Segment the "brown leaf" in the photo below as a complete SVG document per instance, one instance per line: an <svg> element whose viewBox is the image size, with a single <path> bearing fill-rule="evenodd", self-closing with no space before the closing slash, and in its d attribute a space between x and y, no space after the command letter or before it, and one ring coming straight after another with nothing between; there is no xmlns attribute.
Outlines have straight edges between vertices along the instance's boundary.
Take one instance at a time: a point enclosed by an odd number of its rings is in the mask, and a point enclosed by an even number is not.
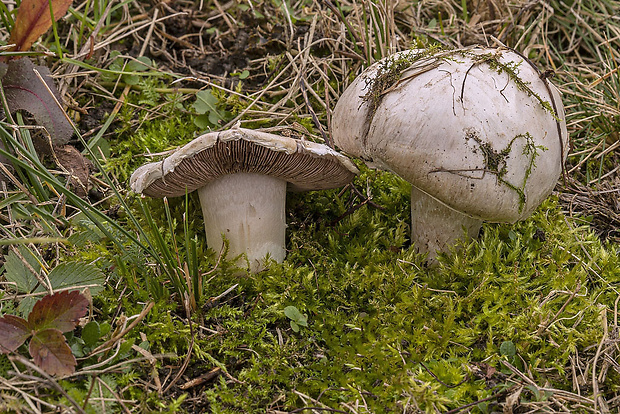
<svg viewBox="0 0 620 414"><path fill-rule="evenodd" d="M19 8L17 17L10 37L9 44L16 44L12 51L25 51L29 50L33 43L52 26L49 3L47 0L23 0ZM51 0L54 19L57 20L64 16L73 0Z"/></svg>
<svg viewBox="0 0 620 414"><path fill-rule="evenodd" d="M75 371L76 361L68 345L62 332L56 329L46 329L36 333L31 340L29 346L30 353L35 363L47 373L51 375L69 375Z"/></svg>
<svg viewBox="0 0 620 414"><path fill-rule="evenodd" d="M507 396L503 409L503 414L513 414L513 408L517 408L515 407L518 406L520 399L520 395L524 387L522 385L513 392Z"/></svg>
<svg viewBox="0 0 620 414"><path fill-rule="evenodd" d="M8 63L0 63L0 73L6 72L2 78L2 85L4 89L7 103L11 113L20 110L27 111L35 117L37 123L45 127L50 136L54 147L65 145L70 139L73 134L73 127L66 118L61 108L59 108L49 90L59 99L57 91L48 68L44 66L35 66L29 58L22 58ZM45 142L36 148L39 153L49 153L49 143ZM49 88L48 90L35 73L36 68ZM48 141L48 137L43 138Z"/></svg>
<svg viewBox="0 0 620 414"><path fill-rule="evenodd" d="M74 186L74 190L77 195L81 197L85 197L88 190L88 180L92 164L89 160L82 155L77 149L70 145L64 145L66 146L54 150L58 163L67 171L70 173L70 181Z"/></svg>
<svg viewBox="0 0 620 414"><path fill-rule="evenodd" d="M30 335L31 333L28 322L23 318L11 315L6 315L0 319L0 353L6 353L14 351L21 346Z"/></svg>
<svg viewBox="0 0 620 414"><path fill-rule="evenodd" d="M78 291L64 291L45 296L36 303L28 317L28 321L31 329L38 331L53 328L63 332L72 331L77 325L80 318L86 315L88 308L88 300Z"/></svg>

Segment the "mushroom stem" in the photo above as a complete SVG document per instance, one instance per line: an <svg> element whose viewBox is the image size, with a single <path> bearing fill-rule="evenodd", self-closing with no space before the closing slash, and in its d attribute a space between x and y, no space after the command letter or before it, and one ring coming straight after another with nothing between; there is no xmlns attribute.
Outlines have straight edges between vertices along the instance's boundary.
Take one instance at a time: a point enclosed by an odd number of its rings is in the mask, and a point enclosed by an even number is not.
<svg viewBox="0 0 620 414"><path fill-rule="evenodd" d="M411 189L412 241L415 245L418 252L428 254L427 259L429 264L435 263L437 254L441 252L446 252L455 244L458 239L465 241L477 236L483 220L470 217L454 210L414 187Z"/></svg>
<svg viewBox="0 0 620 414"><path fill-rule="evenodd" d="M260 174L246 173L237 173L220 177L198 190L204 218L207 242L208 246L218 252L223 244L223 235L229 242L228 258L233 258L243 254L247 256L251 273L264 269L264 260L266 255L278 262L283 262L285 255L285 221L286 181Z"/></svg>

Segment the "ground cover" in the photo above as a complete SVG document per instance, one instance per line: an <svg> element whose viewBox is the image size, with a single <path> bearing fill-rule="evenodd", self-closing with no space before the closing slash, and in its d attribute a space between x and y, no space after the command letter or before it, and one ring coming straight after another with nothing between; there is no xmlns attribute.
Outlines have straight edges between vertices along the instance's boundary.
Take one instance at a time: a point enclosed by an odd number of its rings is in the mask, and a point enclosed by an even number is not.
<svg viewBox="0 0 620 414"><path fill-rule="evenodd" d="M71 141L73 166L37 151L37 131L27 113L2 121L3 147L16 156L11 169L5 168L0 211L2 238L2 314L26 317L45 291L88 286L92 305L77 329L64 335L77 361L75 373L52 377L31 360L26 345L0 358L0 407L7 412L410 412L615 412L620 408L618 350L620 203L620 74L617 68L620 42L620 6L615 2L437 2L213 1L199 2L75 2L64 19L34 45L34 51L55 53L32 58L51 68L67 112L79 131ZM514 47L538 65L563 92L572 144L565 172L552 197L530 218L514 225L484 224L480 238L440 258L437 268L428 268L409 241L409 184L388 173L370 170L357 160L361 173L351 186L337 190L288 195L287 260L255 275L242 274L217 251L207 249L196 194L165 201L142 199L128 190L128 177L137 166L162 156L206 130L226 129L240 121L242 125L329 144L330 111L345 88L363 68L392 52L412 47L459 47L474 44ZM12 22L8 4L0 33L6 45ZM89 177L81 187L77 172Z"/></svg>

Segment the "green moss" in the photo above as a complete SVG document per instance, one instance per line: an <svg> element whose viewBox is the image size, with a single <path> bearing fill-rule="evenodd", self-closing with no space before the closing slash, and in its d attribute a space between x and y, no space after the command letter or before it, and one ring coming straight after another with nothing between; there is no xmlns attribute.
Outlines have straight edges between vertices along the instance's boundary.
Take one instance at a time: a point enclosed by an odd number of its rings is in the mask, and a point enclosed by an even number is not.
<svg viewBox="0 0 620 414"><path fill-rule="evenodd" d="M498 182L508 187L517 193L519 198L519 213L521 213L527 201L525 191L527 181L531 174L532 170L536 166L535 161L539 154L538 151L545 151L548 149L543 146L536 146L532 136L527 132L524 134L517 134L502 150L496 151L490 143L484 141L474 133L467 134L465 139L472 139L477 142L480 150L484 157L484 167L480 170L484 173L490 173L496 176ZM525 170L523 181L517 185L506 180L505 176L508 172L506 160L511 154L514 143L519 139L523 139L525 143L521 154L529 158Z"/></svg>
<svg viewBox="0 0 620 414"><path fill-rule="evenodd" d="M121 131L115 139L111 140L112 154L105 165L112 175L121 180L126 180L137 167L147 161L158 160L156 159L144 159L149 154L155 154L170 150L189 142L198 132L197 128L192 121L190 115L177 112L164 120L153 122L146 120L136 131L135 126L128 126L127 130ZM122 110L128 112L122 116L130 118L136 115L128 107Z"/></svg>
<svg viewBox="0 0 620 414"><path fill-rule="evenodd" d="M217 366L224 371L219 377L191 391L200 395L202 405L197 408L189 397L182 406L213 412L260 413L267 407L284 411L307 406L306 395L336 409L363 399L371 412L400 411L408 402L426 410L435 407L443 412L490 396L509 385L499 373L488 378L476 373L487 367L506 372L499 347L507 340L516 345L513 366L532 373L535 382L571 391L569 369L577 352L582 358L593 357L602 334L601 308L611 312L615 296L614 285L620 282L620 267L616 246L604 246L585 228L572 228L553 199L544 203L529 220L513 225L484 224L481 237L439 257L439 267L428 269L409 241L409 184L393 175L369 170L360 164L361 173L355 185L368 190L382 210L366 205L346 215L351 206L363 201L334 190L290 195L287 201L287 260L253 276L235 273L225 260L218 264L215 254L204 247L202 223L193 217L189 229L199 237L199 270L207 275L204 279L204 298L215 297L237 284L229 294L215 303L203 299L192 316L193 325L190 329L182 302L167 279L144 255L121 261L125 269L114 258L119 251L98 249L101 265L115 263L114 284L130 286L119 301L113 288L96 298L99 320L113 317L119 308L127 315L136 315L154 294L155 286L167 286L168 295L161 295L142 325L125 336L127 344L116 360L138 356L130 345L142 342L141 334L146 336L151 353L171 353L180 358L173 364L180 365L189 351L190 336L194 334L192 357L184 377L192 379ZM170 220L160 200L150 200L147 205L164 239L183 262L186 252L183 233L184 198L169 200ZM114 377L120 387L142 380L151 381L152 366L145 361ZM162 410L157 394L128 386L123 397L135 399L144 410ZM294 333L283 309L292 305L308 317L308 325ZM488 151L488 166L502 172L502 159L514 144L504 149ZM613 389L617 376L611 375L599 386L606 393ZM170 373L168 359L157 364L161 379ZM200 211L195 199L190 197L189 212ZM489 410L497 409L495 400L489 400Z"/></svg>
<svg viewBox="0 0 620 414"><path fill-rule="evenodd" d="M411 398L421 407L436 406L446 410L493 394L483 379L471 374L476 363L490 364L501 370L499 346L507 339L515 344L519 360L533 371L536 379L560 388L570 387L564 374L575 350L583 350L600 340L599 304L612 299L609 283L620 280L617 258L610 254L589 234L584 232L592 259L599 261L607 281L593 280L587 269L575 263L574 255L593 263L579 252L579 245L554 202L546 202L531 219L514 226L485 225L482 239L466 244L462 251L441 256L439 269L427 270L405 238L408 213L406 184L387 174L364 171L363 176L372 177L374 201L391 201L385 211L361 208L332 227L330 219L344 213L346 202L330 192L295 196L288 204L294 215L288 219L295 227L289 231L289 254L285 263L250 277L233 277L223 272L211 281L208 288L216 294L239 282L235 298L204 312L204 327L222 333L199 344L202 353L223 366L240 383L223 378L206 387L204 396L214 412L259 412L277 399L276 408L289 409L305 405L298 393L311 396L336 409L340 403L363 398L374 413L397 409ZM283 309L291 304L308 316L308 326L293 333ZM583 287L547 329L539 328L556 315L573 289ZM327 200L334 200L331 214L325 214ZM440 383L422 364L447 385L461 384L451 389ZM303 212L296 210L297 204L304 204ZM582 295L587 285L590 295Z"/></svg>

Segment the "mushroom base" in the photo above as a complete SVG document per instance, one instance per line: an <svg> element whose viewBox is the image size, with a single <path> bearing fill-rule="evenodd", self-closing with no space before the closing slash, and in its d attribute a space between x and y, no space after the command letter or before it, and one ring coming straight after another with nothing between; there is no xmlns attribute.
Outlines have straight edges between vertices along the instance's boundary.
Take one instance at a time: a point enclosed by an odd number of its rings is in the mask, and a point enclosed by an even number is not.
<svg viewBox="0 0 620 414"><path fill-rule="evenodd" d="M466 241L477 236L483 221L469 217L448 207L413 186L411 192L412 240L418 252L427 254L427 260L429 264L435 263L437 254L441 252L446 252L460 240Z"/></svg>
<svg viewBox="0 0 620 414"><path fill-rule="evenodd" d="M236 173L219 178L198 190L204 218L207 244L218 253L222 247L224 238L229 242L228 258L232 259L238 256L245 254L251 272L258 272L264 268L266 255L277 262L283 262L285 255L285 204L287 183L283 180L259 174L243 173ZM239 265L245 267L245 257L239 258Z"/></svg>

